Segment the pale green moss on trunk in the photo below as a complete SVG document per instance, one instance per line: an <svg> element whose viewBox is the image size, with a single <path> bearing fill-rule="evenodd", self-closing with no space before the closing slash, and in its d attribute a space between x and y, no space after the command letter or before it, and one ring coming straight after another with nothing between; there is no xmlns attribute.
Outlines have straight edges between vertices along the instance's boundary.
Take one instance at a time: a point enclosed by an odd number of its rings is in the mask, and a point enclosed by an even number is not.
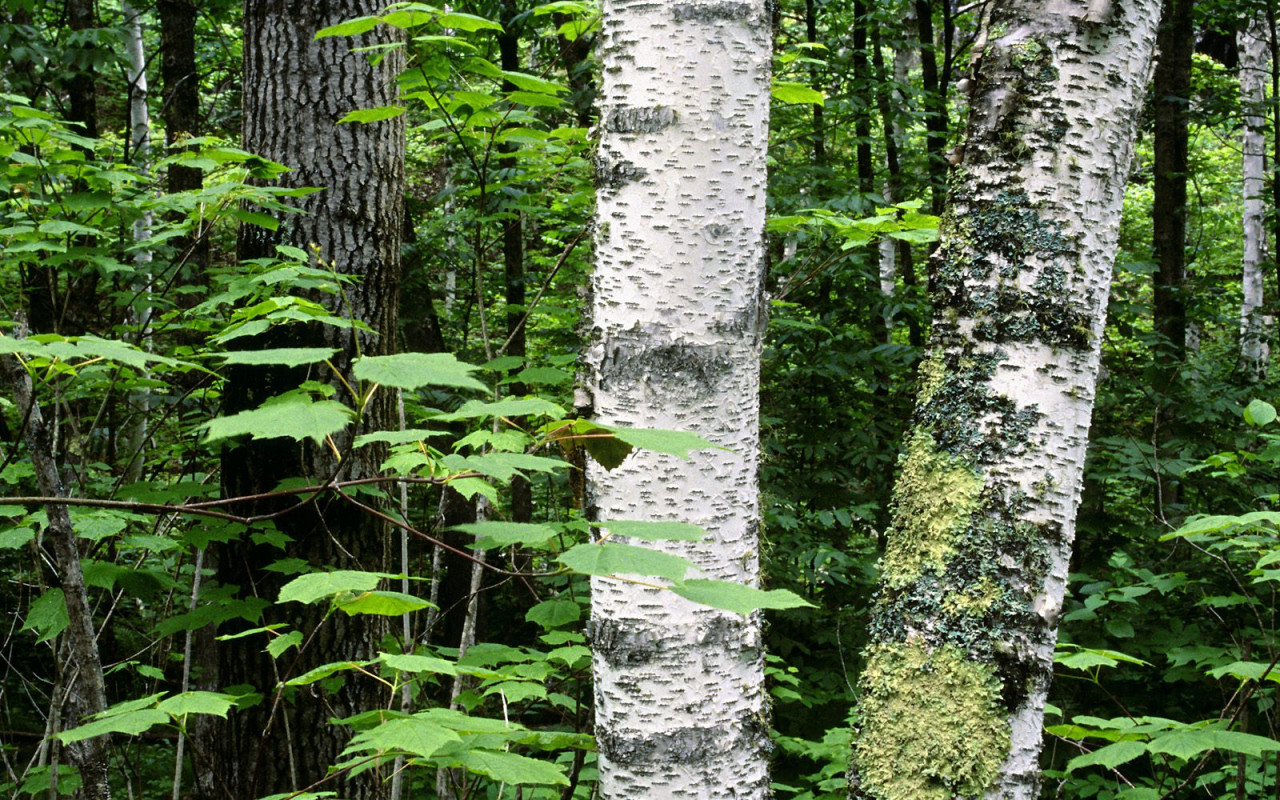
<svg viewBox="0 0 1280 800"><path fill-rule="evenodd" d="M951 800L981 797L997 775L1009 748L1010 732L1000 694L1000 685L989 666L967 660L964 653L949 645L934 649L914 643L880 645L871 650L863 678L862 722L853 762L854 772L858 777L857 795L875 800Z"/></svg>
<svg viewBox="0 0 1280 800"><path fill-rule="evenodd" d="M942 570L954 551L957 537L968 525L969 517L977 508L984 483L981 475L959 458L938 450L933 437L926 428L912 434L908 442L900 476L895 487L894 527L881 563L883 579L889 587L900 588L915 582L926 567Z"/></svg>

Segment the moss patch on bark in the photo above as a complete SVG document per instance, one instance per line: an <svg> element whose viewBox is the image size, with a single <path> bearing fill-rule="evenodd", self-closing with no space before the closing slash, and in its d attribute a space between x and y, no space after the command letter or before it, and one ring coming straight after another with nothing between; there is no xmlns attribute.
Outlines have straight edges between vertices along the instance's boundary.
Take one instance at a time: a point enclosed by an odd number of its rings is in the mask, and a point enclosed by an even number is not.
<svg viewBox="0 0 1280 800"><path fill-rule="evenodd" d="M976 509L983 486L983 476L955 456L939 451L932 435L927 429L918 429L909 439L901 473L895 488L894 526L881 565L885 581L890 587L900 588L915 582L927 566L941 570L953 552L956 536L967 527L970 515Z"/></svg>
<svg viewBox="0 0 1280 800"><path fill-rule="evenodd" d="M1000 700L1000 685L989 666L967 660L962 651L948 645L933 650L915 642L879 646L871 650L863 678L862 724L853 757L853 769L858 778L858 794L874 800L950 800L982 797L997 775L1009 748L1010 732Z"/></svg>

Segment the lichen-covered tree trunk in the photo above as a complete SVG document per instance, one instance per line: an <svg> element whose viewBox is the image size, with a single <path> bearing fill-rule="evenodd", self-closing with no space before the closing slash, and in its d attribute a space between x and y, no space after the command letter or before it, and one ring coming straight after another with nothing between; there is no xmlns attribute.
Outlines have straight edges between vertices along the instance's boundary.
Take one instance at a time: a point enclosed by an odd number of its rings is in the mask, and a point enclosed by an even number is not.
<svg viewBox="0 0 1280 800"><path fill-rule="evenodd" d="M933 275L934 322L918 402L898 481L862 680L863 697L851 773L852 796L880 800L1036 797L1043 711L1066 580L1120 211L1138 109L1149 67L1160 0L1077 1L1012 0L992 6L977 43L964 162L956 168Z"/></svg>
<svg viewBox="0 0 1280 800"><path fill-rule="evenodd" d="M597 267L592 289L595 338L589 357L595 417L603 423L693 431L728 449L696 451L690 462L638 451L613 471L591 469L587 509L598 519L680 520L704 527L702 541L662 543L695 562L709 577L756 585L758 578L758 391L763 309L765 183L770 51L769 15L763 0L650 3L607 0L600 51L603 70L598 177ZM694 605L668 593L609 578L593 581L591 632L594 659L602 798L763 798L768 796L761 620Z"/></svg>
<svg viewBox="0 0 1280 800"><path fill-rule="evenodd" d="M1244 114L1243 139L1243 218L1244 250L1242 262L1242 281L1243 297L1240 322L1240 369L1243 375L1255 380L1265 377L1269 352L1263 309L1263 263L1266 237L1264 223L1265 212L1266 94L1266 80L1270 73L1269 52L1265 22L1261 17L1256 17L1238 34L1241 98Z"/></svg>
<svg viewBox="0 0 1280 800"><path fill-rule="evenodd" d="M278 232L244 225L237 250L241 259L272 256L277 243L312 250L337 272L360 277L338 297L316 296L335 312L369 325L370 333L332 326L299 325L277 328L252 338L244 347L337 347L336 368L346 371L354 355L381 355L393 350L399 281L404 188L404 127L402 119L365 124L337 124L350 110L394 104L396 76L403 67L403 54L393 51L375 64L355 48L390 44L396 34L385 25L358 37L313 39L319 28L384 9L376 0L246 0L244 11L244 147L292 168L280 181L289 186L323 187L323 191L293 199L307 213L283 217ZM349 681L335 692L273 702L283 670L303 671L335 660L372 658L387 630L384 617L334 615L326 620L324 607L292 605L267 609L266 622L283 622L310 635L305 649L275 664L262 650L262 642L244 638L217 643L220 685L250 685L265 696L261 704L236 711L225 725L215 725L201 748L212 761L212 776L224 797L243 798L299 791L322 779L349 739L349 731L329 721L382 705L388 700L373 681ZM340 463L328 448L284 439L256 440L225 449L222 460L223 493L230 498L269 492L283 479L300 476L313 481L357 479L375 474L381 456L367 448L350 451L350 434L397 427L393 393L381 392L365 407L358 429L334 437L334 449L343 454ZM382 522L330 493L275 519L275 527L289 537L287 554L307 559L315 567L386 570L390 533ZM250 543L249 536L211 548L219 582L272 601L288 577L265 569L283 554L271 545ZM307 379L334 377L294 369L243 366L230 369L224 395L225 413L251 408ZM351 798L378 797L382 775L376 769L353 778L341 774L316 788ZM269 499L235 506L242 514L280 511L293 500ZM337 384L338 397L351 402L349 390Z"/></svg>

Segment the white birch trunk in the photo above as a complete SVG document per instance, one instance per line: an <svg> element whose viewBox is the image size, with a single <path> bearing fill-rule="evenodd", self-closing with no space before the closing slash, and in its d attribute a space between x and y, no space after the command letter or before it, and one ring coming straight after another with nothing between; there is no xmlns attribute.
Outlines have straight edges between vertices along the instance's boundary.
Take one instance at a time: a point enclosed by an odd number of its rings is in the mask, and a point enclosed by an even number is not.
<svg viewBox="0 0 1280 800"><path fill-rule="evenodd" d="M603 423L693 431L729 449L694 452L691 462L638 451L615 470L589 469L588 512L596 519L680 520L700 525L708 532L700 542L662 543L663 548L690 558L710 577L757 585L759 508L757 495L759 354L765 321L763 236L770 59L770 21L764 0L651 3L606 0L600 56L603 68L598 176L597 266L593 286L594 343L589 355L595 416ZM591 632L594 660L601 796L606 799L763 798L769 796L761 621L692 604L670 593L609 579L593 580Z"/></svg>
<svg viewBox="0 0 1280 800"><path fill-rule="evenodd" d="M964 163L958 166L933 273L935 318L914 421L897 487L862 685L863 698L852 771L854 796L879 799L1036 798L1043 713L1071 549L1120 213L1135 126L1155 39L1159 0L1011 0L991 6L976 52Z"/></svg>
<svg viewBox="0 0 1280 800"><path fill-rule="evenodd" d="M145 176L150 170L150 120L148 104L148 87L140 11L125 0L121 1L121 10L126 30L127 78L129 82L129 137L134 166ZM144 388L130 394L133 417L126 428L122 450L129 460L124 475L125 483L133 483L141 479L145 460L144 449L147 436L150 393ZM134 316L138 329L139 345L150 350L151 329L152 251L140 248L134 255L135 276L133 283L138 309ZM154 222L152 213L146 210L133 224L134 242L140 242L150 238Z"/></svg>
<svg viewBox="0 0 1280 800"><path fill-rule="evenodd" d="M1240 320L1240 367L1244 374L1254 379L1265 377L1269 353L1266 324L1262 313L1263 295L1263 262L1266 245L1264 221L1265 207L1266 95L1266 82L1270 76L1269 51L1265 19L1259 15L1253 18L1247 28L1238 34L1241 103L1244 113L1243 142L1243 212L1244 250L1242 264L1242 283L1243 297Z"/></svg>

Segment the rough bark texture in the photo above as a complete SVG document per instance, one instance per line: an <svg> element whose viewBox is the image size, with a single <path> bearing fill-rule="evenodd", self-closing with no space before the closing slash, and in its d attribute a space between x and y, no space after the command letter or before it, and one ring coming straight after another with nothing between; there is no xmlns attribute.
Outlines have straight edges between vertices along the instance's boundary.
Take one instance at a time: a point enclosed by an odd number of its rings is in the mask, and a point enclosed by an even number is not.
<svg viewBox="0 0 1280 800"><path fill-rule="evenodd" d="M21 270L22 289L25 296L31 331L35 333L57 333L65 335L80 335L90 330L99 318L97 311L99 272L95 266L65 264L60 267L49 267L26 263ZM73 71L66 79L64 87L67 97L65 116L73 131L88 138L98 138L98 122L96 74L92 68ZM88 31L96 26L93 0L65 0L65 17L69 28L75 32ZM91 247L95 237L81 237L77 242ZM91 48L96 40L88 37L80 46ZM94 157L90 149L74 145L89 158Z"/></svg>
<svg viewBox="0 0 1280 800"><path fill-rule="evenodd" d="M690 462L638 451L612 472L591 468L587 512L598 519L682 520L700 525L708 532L701 542L662 543L694 561L710 577L755 585L758 579L758 363L765 318L763 303L765 170L770 54L768 13L763 0L656 3L614 0L604 4L598 194L597 269L593 286L594 343L588 358L596 418L605 423L693 431L729 449L695 452ZM591 621L602 798L763 798L769 796L761 621L691 604L669 593L611 579L594 580Z"/></svg>
<svg viewBox="0 0 1280 800"><path fill-rule="evenodd" d="M927 132L926 141L929 177L931 188L931 213L938 216L942 213L945 202L947 165L944 154L948 132L950 126L944 86L945 74L940 77L934 36L932 0L915 0L915 10L920 50L922 87L924 92L925 120Z"/></svg>
<svg viewBox="0 0 1280 800"><path fill-rule="evenodd" d="M331 327L289 326L254 338L249 347L329 346L341 349L334 365L346 372L354 355L389 353L394 343L403 207L404 132L402 119L366 124L336 124L350 110L392 104L395 98L394 77L403 66L402 56L393 52L377 66L351 49L389 42L394 34L385 26L358 37L312 40L317 29L357 16L380 13L384 5L370 0L330 0L321 4L296 0L247 0L244 11L244 148L292 167L283 180L290 186L322 186L325 190L298 200L305 214L286 217L277 233L248 225L240 229L239 256L243 259L271 255L277 242L310 249L338 272L361 277L338 298L321 297L338 313L369 324L372 334ZM302 702L273 703L278 679L333 660L371 658L387 628L383 617L338 615L328 619L295 662L292 653L274 664L251 637L220 643L218 665L221 685L250 684L266 696L263 704L238 712L206 742L223 796L242 798L300 790L321 779L348 740L348 732L328 721L386 703L373 681L348 681L340 691ZM396 427L393 392L377 393L356 430L334 437L341 465L328 449L281 439L257 440L226 449L222 461L224 495L238 496L268 491L287 477L356 479L374 474L380 455L369 447L351 451L349 434ZM386 526L337 497L326 495L277 519L276 526L291 538L287 551L318 566L384 570L391 549ZM280 550L240 540L216 549L218 580L272 601L286 577L262 569L281 556ZM229 371L224 407L226 414L253 407L309 377L299 370L243 367ZM324 607L291 604L267 610L268 618L308 633L321 624ZM379 796L381 776L376 769L351 780L341 776L318 788L357 798ZM246 513L277 510L279 500L236 506ZM354 402L340 386L338 398Z"/></svg>
<svg viewBox="0 0 1280 800"><path fill-rule="evenodd" d="M1155 389L1167 394L1186 351L1187 321L1183 288L1186 272L1185 253L1188 153L1188 109L1190 100L1192 55L1194 50L1193 0L1164 0L1157 45L1158 56L1153 78L1154 107L1153 246L1158 269L1154 276L1154 328L1160 339L1156 359L1159 368Z"/></svg>
<svg viewBox="0 0 1280 800"><path fill-rule="evenodd" d="M54 504L45 508L49 522L42 538L53 550L58 583L66 602L68 625L57 641L58 692L55 701L62 731L74 727L106 708L106 690L94 623L80 561L76 535L66 505ZM53 433L35 399L32 380L25 366L15 356L0 356L0 363L13 389L17 408L26 421L25 436L41 493L47 497L65 497L53 448ZM110 735L103 735L66 745L64 750L82 778L82 785L75 793L74 800L109 800L108 772Z"/></svg>
<svg viewBox="0 0 1280 800"><path fill-rule="evenodd" d="M161 113L165 128L166 144L171 148L200 133L199 92L199 76L196 58L196 27L197 8L193 0L157 0L156 9L160 23L161 71L163 98ZM204 230L195 230L190 237L184 237L178 244L181 259L199 269L207 266L209 255L208 241ZM174 164L167 167L167 191L176 192L201 189L203 179L201 169Z"/></svg>
<svg viewBox="0 0 1280 800"><path fill-rule="evenodd" d="M1247 28L1239 33L1241 102L1244 111L1243 146L1243 218L1244 250L1242 264L1242 281L1243 297L1240 322L1240 368L1243 375L1254 381L1265 377L1269 350L1262 306L1264 281L1263 264L1266 242L1265 216L1266 84L1270 71L1268 47L1264 20L1255 18Z"/></svg>
<svg viewBox="0 0 1280 800"><path fill-rule="evenodd" d="M871 630L852 772L853 796L881 800L1035 798L1043 711L1066 580L1120 211L1135 125L1152 50L1159 0L1116 0L1106 5L1057 0L1014 0L993 6L977 47L964 163L957 168L934 270L934 324L913 426L895 492L893 515Z"/></svg>

